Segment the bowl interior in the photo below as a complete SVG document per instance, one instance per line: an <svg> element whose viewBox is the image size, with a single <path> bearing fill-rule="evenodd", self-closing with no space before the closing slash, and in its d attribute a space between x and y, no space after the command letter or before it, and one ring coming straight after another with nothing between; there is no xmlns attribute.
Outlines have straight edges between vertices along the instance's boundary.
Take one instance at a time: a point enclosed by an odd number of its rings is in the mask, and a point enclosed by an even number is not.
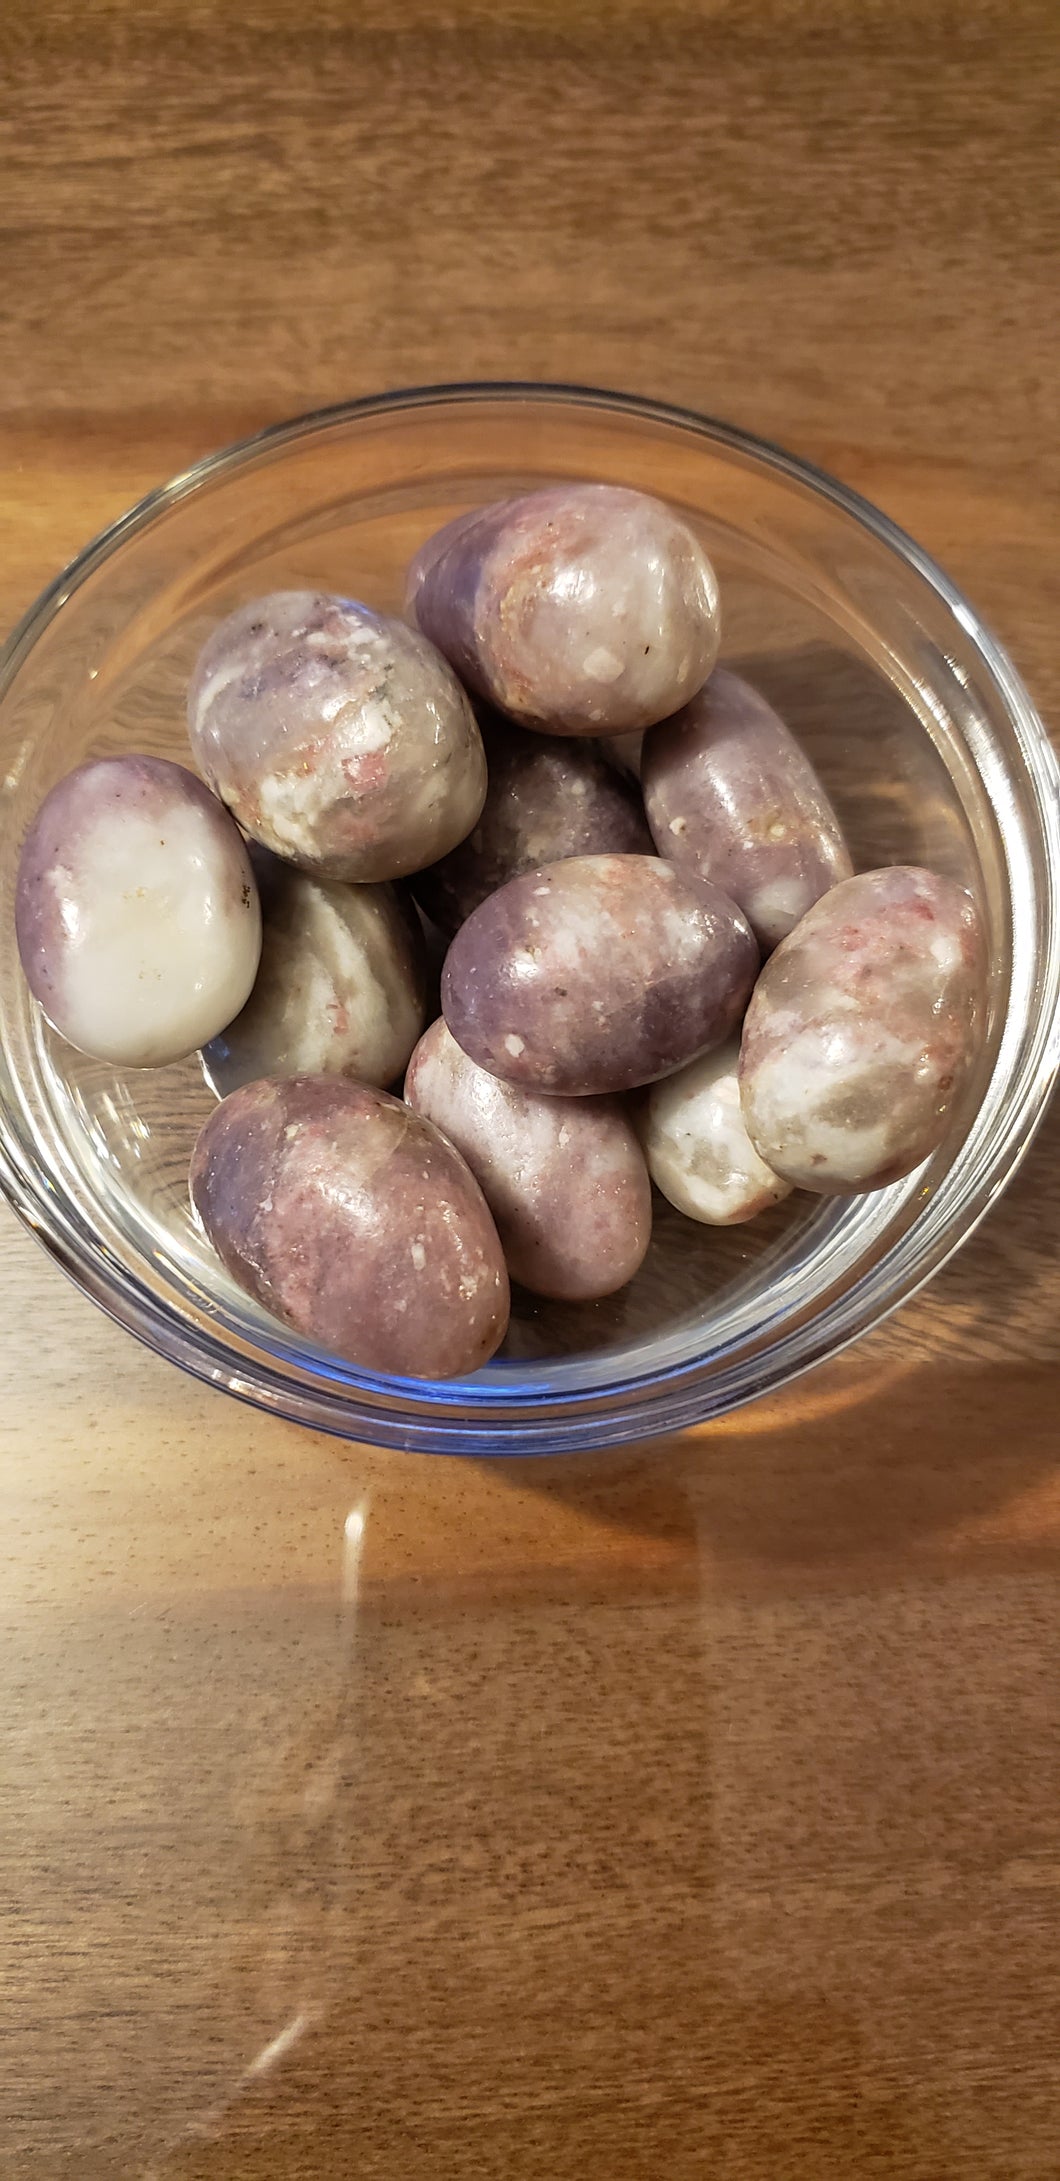
<svg viewBox="0 0 1060 2181"><path fill-rule="evenodd" d="M631 403L497 391L370 404L270 435L179 480L88 554L12 645L0 707L3 790L2 1094L8 1186L76 1274L136 1330L234 1390L340 1428L417 1443L489 1443L490 1431L532 1432L541 1409L591 1413L614 1390L695 1375L701 1398L735 1357L762 1383L769 1351L873 1279L872 1317L911 1284L895 1253L953 1175L1006 1045L1025 1022L1029 995L1014 973L1012 902L1018 857L1034 858L1033 827L1018 825L1021 785L1005 698L985 670L976 636L912 560L813 475L729 433ZM989 925L993 981L990 1041L950 1139L925 1169L889 1190L852 1202L797 1196L747 1227L715 1231L688 1223L660 1202L649 1260L627 1290L599 1304L569 1307L517 1294L507 1346L485 1373L446 1388L383 1384L288 1336L234 1287L190 1218L186 1179L192 1139L214 1102L197 1061L155 1072L121 1071L81 1058L52 1033L26 991L13 954L12 895L17 845L39 801L58 778L87 757L136 748L189 763L183 697L194 657L215 620L245 598L275 587L325 586L400 611L405 566L420 541L442 522L471 504L557 478L596 478L652 490L680 507L704 541L722 583L723 659L757 683L804 740L843 818L858 868L895 860L924 863L972 887Z"/></svg>

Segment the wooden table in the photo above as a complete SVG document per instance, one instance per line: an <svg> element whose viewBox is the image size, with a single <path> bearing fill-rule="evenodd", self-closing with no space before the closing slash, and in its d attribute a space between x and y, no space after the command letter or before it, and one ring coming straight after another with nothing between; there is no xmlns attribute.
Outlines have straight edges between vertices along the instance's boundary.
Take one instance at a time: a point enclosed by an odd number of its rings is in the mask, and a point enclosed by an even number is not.
<svg viewBox="0 0 1060 2181"><path fill-rule="evenodd" d="M1046 2181L1060 2174L1060 1270L1060 1128L1054 1120L986 1227L930 1292L848 1358L714 1429L634 1454L517 1467L386 1457L302 1433L189 1383L106 1324L6 1217L0 1229L3 1458L0 2165L5 2181L353 2181ZM1056 0L584 0L242 0L39 0L0 27L7 121L0 209L0 618L8 623L81 541L167 472L267 420L387 384L475 376L573 377L676 397L773 435L875 497L944 561L1008 642L1045 712L1059 718L1056 116L1060 63Z"/></svg>

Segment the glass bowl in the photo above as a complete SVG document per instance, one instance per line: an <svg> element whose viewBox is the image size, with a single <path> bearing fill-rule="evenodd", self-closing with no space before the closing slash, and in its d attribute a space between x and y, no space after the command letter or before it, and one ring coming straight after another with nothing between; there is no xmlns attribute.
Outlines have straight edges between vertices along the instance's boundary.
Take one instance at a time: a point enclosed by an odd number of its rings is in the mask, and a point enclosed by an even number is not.
<svg viewBox="0 0 1060 2181"><path fill-rule="evenodd" d="M644 401L562 386L468 385L389 394L292 421L205 461L148 498L87 549L30 611L1 658L0 1180L16 1209L61 1265L121 1324L197 1376L292 1419L379 1444L442 1452L550 1453L624 1442L679 1429L771 1389L851 1341L909 1296L962 1243L1013 1172L1041 1115L1057 1062L1060 775L1042 726L1007 656L939 568L880 513L822 473L725 425ZM87 757L136 748L188 762L182 698L193 658L215 619L249 596L276 587L326 586L399 611L406 562L429 531L474 503L558 478L604 480L654 492L678 507L702 537L721 577L724 660L748 672L804 739L841 813L858 867L912 860L951 874L974 890L991 936L991 1027L979 1070L945 1146L906 1181L858 1200L794 1198L746 1227L711 1231L660 1207L648 1261L629 1288L597 1305L567 1306L517 1296L505 1351L473 1379L437 1384L372 1376L293 1336L247 1299L217 1263L190 1216L186 1180L190 1144L213 1101L197 1060L156 1072L122 1071L82 1058L54 1035L26 991L13 942L13 888L19 841L55 780Z"/></svg>

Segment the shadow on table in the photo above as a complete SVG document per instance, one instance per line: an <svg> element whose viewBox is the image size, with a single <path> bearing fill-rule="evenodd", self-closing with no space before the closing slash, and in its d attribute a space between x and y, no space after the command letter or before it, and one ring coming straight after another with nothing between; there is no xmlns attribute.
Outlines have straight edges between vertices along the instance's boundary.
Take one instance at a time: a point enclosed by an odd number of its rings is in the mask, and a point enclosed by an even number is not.
<svg viewBox="0 0 1060 2181"><path fill-rule="evenodd" d="M1053 1479L1060 1461L1060 1312L1057 1291L1057 1175L1060 1170L1060 1110L1054 1108L1016 1181L969 1244L920 1296L876 1334L780 1393L680 1437L601 1455L491 1463L516 1488L551 1495L588 1518L691 1548L694 1537L720 1563L737 1562L743 1570L859 1565L912 1548L948 1548L975 1534L1027 1548L1040 1537L1042 1510L1020 1504Z"/></svg>

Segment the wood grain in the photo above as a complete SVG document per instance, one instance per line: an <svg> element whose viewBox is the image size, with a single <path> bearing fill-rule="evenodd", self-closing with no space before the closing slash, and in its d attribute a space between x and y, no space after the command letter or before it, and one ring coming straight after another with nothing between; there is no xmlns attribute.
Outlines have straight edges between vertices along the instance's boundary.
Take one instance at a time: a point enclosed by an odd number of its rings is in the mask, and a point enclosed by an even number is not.
<svg viewBox="0 0 1060 2181"><path fill-rule="evenodd" d="M347 2181L1047 2181L1060 2174L1060 1740L1059 1125L1051 1121L1011 1190L955 1265L887 1328L792 1391L679 1443L573 1463L470 1465L382 1456L301 1433L183 1381L92 1312L7 1217L0 1228L2 1624L0 2172L16 2181ZM1047 716L1060 717L1057 323L1060 24L1052 0L622 0L570 10L555 0L322 0L309 19L289 0L41 1L0 24L4 109L0 203L0 620L8 624L86 536L187 460L267 420L386 384L480 376L574 377L677 398L775 436L875 497L945 562L1010 645Z"/></svg>

